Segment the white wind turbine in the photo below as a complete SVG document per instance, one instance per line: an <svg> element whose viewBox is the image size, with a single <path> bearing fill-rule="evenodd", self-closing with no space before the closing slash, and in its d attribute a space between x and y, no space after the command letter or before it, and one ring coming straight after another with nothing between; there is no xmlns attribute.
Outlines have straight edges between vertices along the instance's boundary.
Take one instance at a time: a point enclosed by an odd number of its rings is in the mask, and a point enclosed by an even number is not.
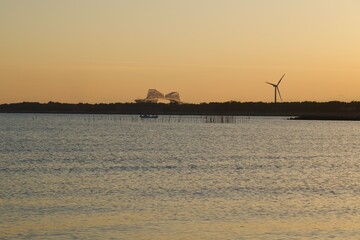
<svg viewBox="0 0 360 240"><path fill-rule="evenodd" d="M278 82L277 84L269 83L271 82L265 82L268 84L273 86L275 91L274 102L275 103L277 103L277 92L279 95L282 102L282 99L281 94L279 88L280 87L278 87L285 75L285 73Z"/></svg>

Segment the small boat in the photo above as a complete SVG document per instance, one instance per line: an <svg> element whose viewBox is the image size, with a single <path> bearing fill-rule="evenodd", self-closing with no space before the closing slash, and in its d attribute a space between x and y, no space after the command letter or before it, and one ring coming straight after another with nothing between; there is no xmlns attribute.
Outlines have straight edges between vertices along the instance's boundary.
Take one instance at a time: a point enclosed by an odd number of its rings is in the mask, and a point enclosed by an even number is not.
<svg viewBox="0 0 360 240"><path fill-rule="evenodd" d="M144 114L140 115L140 118L145 119L154 119L158 118L158 115L152 114Z"/></svg>

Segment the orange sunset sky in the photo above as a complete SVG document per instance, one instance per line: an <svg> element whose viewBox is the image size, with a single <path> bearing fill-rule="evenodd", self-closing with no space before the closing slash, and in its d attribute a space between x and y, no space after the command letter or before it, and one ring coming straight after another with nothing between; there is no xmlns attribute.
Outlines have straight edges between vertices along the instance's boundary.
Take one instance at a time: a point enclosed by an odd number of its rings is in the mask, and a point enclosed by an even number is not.
<svg viewBox="0 0 360 240"><path fill-rule="evenodd" d="M155 88L164 93L178 91L183 101L193 103L216 101L273 101L273 88L264 81L277 83L282 74L287 73L279 88L285 101L328 101L332 100L349 101L360 101L360 0L354 0L100 0L0 0L0 103L31 101L45 102L52 101L77 103L82 102L96 103L103 102L131 102L136 98L143 98L149 88Z"/></svg>

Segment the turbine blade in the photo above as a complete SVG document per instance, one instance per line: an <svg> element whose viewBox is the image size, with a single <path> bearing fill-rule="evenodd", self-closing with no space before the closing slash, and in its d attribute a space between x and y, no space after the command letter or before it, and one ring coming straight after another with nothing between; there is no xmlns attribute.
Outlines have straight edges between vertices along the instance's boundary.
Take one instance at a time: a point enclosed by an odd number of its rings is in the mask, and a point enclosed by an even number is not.
<svg viewBox="0 0 360 240"><path fill-rule="evenodd" d="M278 86L284 77L285 75L284 73L283 75L279 81L277 85Z"/></svg>
<svg viewBox="0 0 360 240"><path fill-rule="evenodd" d="M272 83L266 82L266 83L275 87L276 87L276 85Z"/></svg>
<svg viewBox="0 0 360 240"><path fill-rule="evenodd" d="M276 87L278 93L280 97L280 100L283 101L282 98L280 91L278 87Z"/></svg>

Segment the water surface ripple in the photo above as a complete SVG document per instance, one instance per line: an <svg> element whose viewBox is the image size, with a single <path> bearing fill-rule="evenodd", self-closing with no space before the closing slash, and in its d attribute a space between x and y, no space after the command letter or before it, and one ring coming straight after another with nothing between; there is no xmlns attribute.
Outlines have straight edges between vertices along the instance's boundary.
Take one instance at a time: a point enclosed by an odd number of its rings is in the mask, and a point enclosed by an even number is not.
<svg viewBox="0 0 360 240"><path fill-rule="evenodd" d="M360 166L358 154L360 150L360 126L358 122L287 121L283 118L257 117L231 119L231 123L212 123L200 117L161 116L157 119L141 120L136 116L96 115L0 114L0 239L330 239L360 239Z"/></svg>

